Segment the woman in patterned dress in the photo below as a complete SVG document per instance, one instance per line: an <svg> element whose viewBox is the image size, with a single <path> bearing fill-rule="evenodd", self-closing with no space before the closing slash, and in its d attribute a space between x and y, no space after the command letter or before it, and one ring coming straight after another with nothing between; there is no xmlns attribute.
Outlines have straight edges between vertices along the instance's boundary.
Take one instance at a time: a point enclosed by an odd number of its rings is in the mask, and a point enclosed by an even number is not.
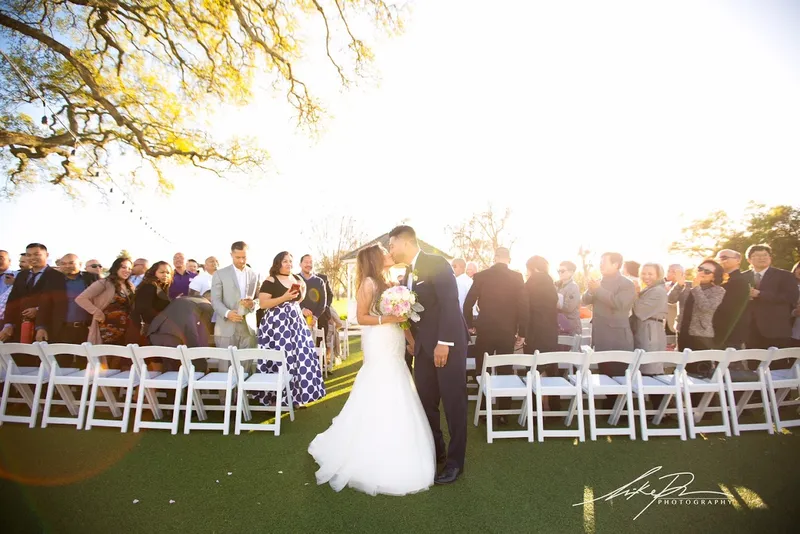
<svg viewBox="0 0 800 534"><path fill-rule="evenodd" d="M285 351L294 406L302 406L325 397L325 389L315 345L310 331L299 306L305 295L305 284L301 277L291 274L294 258L284 250L275 257L268 276L264 281L260 289L259 297L260 309L266 311L260 322L257 335L259 348ZM269 360L258 360L258 371L264 373L278 373L279 364ZM262 403L272 405L275 401L275 393L264 393L256 395ZM291 291L291 287L296 284L300 286L300 291Z"/></svg>

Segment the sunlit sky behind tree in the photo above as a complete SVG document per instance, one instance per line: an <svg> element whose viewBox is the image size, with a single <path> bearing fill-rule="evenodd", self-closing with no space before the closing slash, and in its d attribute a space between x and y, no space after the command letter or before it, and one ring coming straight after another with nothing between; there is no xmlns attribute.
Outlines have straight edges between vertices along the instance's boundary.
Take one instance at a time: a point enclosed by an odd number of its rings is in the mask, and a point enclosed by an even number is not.
<svg viewBox="0 0 800 534"><path fill-rule="evenodd" d="M251 244L251 265L266 271L274 253L287 248L297 256L312 249L310 230L316 220L352 215L371 238L407 218L423 239L445 250L452 244L445 226L458 223L491 202L498 208L512 207L513 263L520 268L528 256L539 253L554 263L566 258L575 261L581 243L597 253L612 248L637 261L671 261L667 248L688 222L720 207L737 217L751 199L770 205L800 202L800 98L800 3L792 1L734 1L590 2L431 0L413 2L403 35L374 43L379 81L341 92L331 66L319 55L301 66L331 113L318 140L296 130L281 95L264 86L249 107L212 110L211 124L221 136L234 132L256 135L274 158L265 178L221 180L186 167L171 171L176 190L167 198L148 189L129 191L170 244L158 239L121 205L122 197L89 192L77 203L55 188L41 188L0 204L0 248L19 253L31 240L46 243L55 256L74 251L84 260L95 256L108 266L121 248L154 261L171 258L175 250L200 260L214 253L227 265L229 243L241 239ZM118 160L118 169L126 169L132 162Z"/></svg>

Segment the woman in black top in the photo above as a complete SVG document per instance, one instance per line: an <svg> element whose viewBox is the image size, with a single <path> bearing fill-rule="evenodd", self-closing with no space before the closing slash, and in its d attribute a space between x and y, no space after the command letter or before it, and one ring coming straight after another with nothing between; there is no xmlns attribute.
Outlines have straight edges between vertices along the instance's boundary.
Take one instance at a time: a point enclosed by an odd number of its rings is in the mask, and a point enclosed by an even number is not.
<svg viewBox="0 0 800 534"><path fill-rule="evenodd" d="M134 307L132 318L135 331L128 340L130 343L147 344L146 332L150 324L170 303L169 290L172 280L172 269L169 263L162 261L158 261L146 272L142 281L136 290Z"/></svg>
<svg viewBox="0 0 800 534"><path fill-rule="evenodd" d="M263 282L258 296L260 307L265 312L259 323L257 335L259 348L284 351L286 358L292 395L292 401L295 406L302 406L326 396L319 359L309 327L298 304L305 297L305 283L301 277L291 274L293 263L292 255L284 251L276 256L267 278ZM279 369L279 363L269 360L258 360L258 371L264 373L276 373ZM274 392L260 395L261 403L272 405L275 401ZM291 291L292 285L298 285L300 290Z"/></svg>
<svg viewBox="0 0 800 534"><path fill-rule="evenodd" d="M541 352L553 352L559 350L558 341L558 293L553 280L549 274L549 264L545 258L538 256L533 256L526 263L528 278L524 287L529 305L529 319L525 334L525 343L524 352L528 354L534 354L537 350ZM542 398L545 409L560 410L560 398L556 396ZM558 364L549 364L543 367L543 374L550 377L559 376Z"/></svg>

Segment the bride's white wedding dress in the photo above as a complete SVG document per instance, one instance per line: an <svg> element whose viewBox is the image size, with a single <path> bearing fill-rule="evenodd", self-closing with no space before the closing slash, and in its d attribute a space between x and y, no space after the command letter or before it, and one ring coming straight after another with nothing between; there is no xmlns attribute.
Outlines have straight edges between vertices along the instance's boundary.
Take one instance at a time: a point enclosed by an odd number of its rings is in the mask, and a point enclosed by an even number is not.
<svg viewBox="0 0 800 534"><path fill-rule="evenodd" d="M402 495L422 491L432 486L435 472L435 447L430 427L405 360L405 339L402 329L396 324L376 326L365 326L362 330L363 365L356 378L347 402L328 430L316 436L308 450L320 467L315 476L319 485L328 482L336 492L348 486L371 495L381 494Z"/></svg>

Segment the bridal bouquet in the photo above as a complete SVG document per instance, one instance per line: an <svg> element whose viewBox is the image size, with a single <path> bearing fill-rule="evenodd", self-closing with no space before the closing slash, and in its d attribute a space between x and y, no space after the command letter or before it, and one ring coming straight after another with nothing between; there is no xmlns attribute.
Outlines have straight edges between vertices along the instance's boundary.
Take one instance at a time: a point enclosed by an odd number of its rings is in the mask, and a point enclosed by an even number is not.
<svg viewBox="0 0 800 534"><path fill-rule="evenodd" d="M378 305L379 311L384 315L388 315L402 317L406 317L415 322L420 320L419 312L424 311L424 307L417 302L416 294L403 285L391 287L384 291L379 300ZM401 328L406 329L410 327L409 322L401 323Z"/></svg>

